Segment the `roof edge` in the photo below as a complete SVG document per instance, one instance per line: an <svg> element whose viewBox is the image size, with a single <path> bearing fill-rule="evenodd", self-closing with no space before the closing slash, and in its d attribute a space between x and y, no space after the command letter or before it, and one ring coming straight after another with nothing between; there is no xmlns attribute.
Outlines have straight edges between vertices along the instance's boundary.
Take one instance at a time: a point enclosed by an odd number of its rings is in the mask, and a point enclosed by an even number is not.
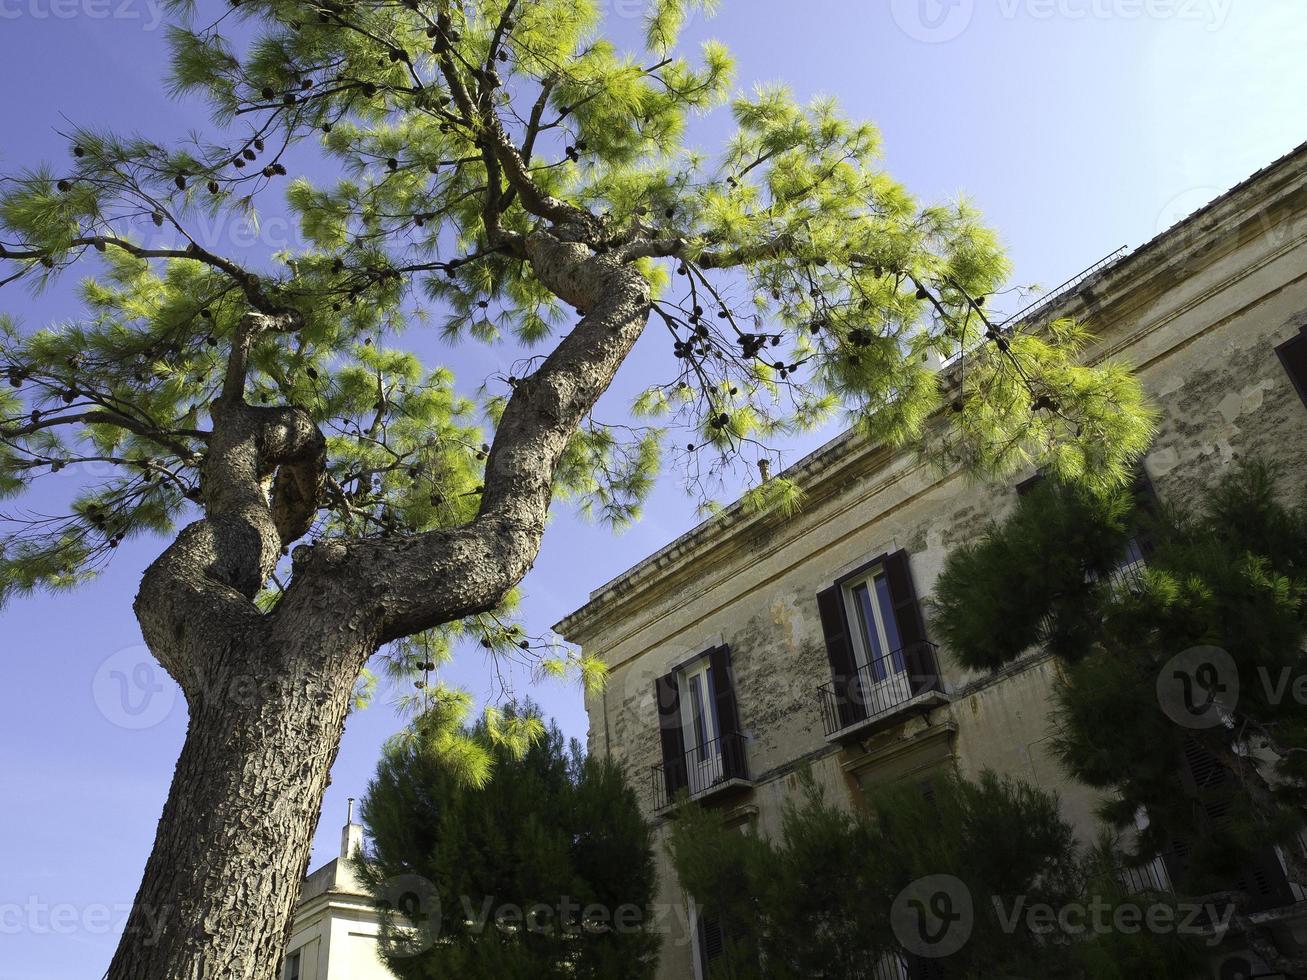
<svg viewBox="0 0 1307 980"><path fill-rule="evenodd" d="M1296 163L1307 164L1307 141L1256 172L1200 208L1130 252L1102 266L1052 302L1036 301L1034 315L1018 321L1015 326L1029 326L1051 321L1084 303L1084 295L1094 293L1094 287L1110 279L1119 282L1137 269L1145 269L1165 244L1184 238L1184 232L1274 174L1290 168ZM558 621L551 629L570 642L582 642L588 626L596 618L601 605L633 590L636 584L657 568L670 563L682 554L703 544L710 531L717 535L732 534L769 515L746 512L742 498L704 520L632 566L590 592L587 602ZM817 472L829 470L833 465L886 448L872 443L852 428L848 428L777 474L802 485ZM1107 297L1096 295L1095 306L1101 305Z"/></svg>

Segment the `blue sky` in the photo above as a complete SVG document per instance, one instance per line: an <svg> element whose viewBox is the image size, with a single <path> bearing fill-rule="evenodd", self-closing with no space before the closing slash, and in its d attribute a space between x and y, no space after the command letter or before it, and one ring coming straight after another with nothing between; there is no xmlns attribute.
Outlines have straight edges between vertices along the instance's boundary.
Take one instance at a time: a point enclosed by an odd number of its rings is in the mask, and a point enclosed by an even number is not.
<svg viewBox="0 0 1307 980"><path fill-rule="evenodd" d="M1016 282L1055 285L1122 245L1137 245L1307 138L1301 98L1307 87L1307 12L1297 0L887 0L723 0L718 17L692 23L687 41L710 36L726 41L738 56L740 85L783 78L801 95L835 94L850 115L874 119L884 131L887 167L924 199L970 195L1001 234L1016 264ZM130 608L140 572L160 548L158 541L124 545L107 574L74 595L21 601L0 614L0 646L10 690L0 717L0 869L0 980L99 976L107 964L148 852L185 728L184 705L169 689L160 690L139 715L120 700L114 669L133 679L141 640ZM167 53L156 0L0 0L0 170L8 172L68 153L56 130L87 123L144 131L160 141L204 124L195 107L168 101L161 79ZM619 537L559 512L525 588L528 625L538 632L584 601L590 591L697 522L693 506L669 478L657 490L644 523ZM350 721L328 792L313 865L333 856L347 796L361 796L383 740L401 724L384 697ZM520 674L515 687L543 704L569 734L584 738L587 726L578 690L555 682L534 687ZM66 280L63 289L36 299L13 289L0 294L0 309L32 325L75 314ZM507 355L470 346L447 351L415 333L412 344L471 384ZM467 650L445 676L483 696L491 691L491 674L479 653ZM634 36L640 0L603 0L616 36ZM696 138L707 149L724 130L724 120L708 118L695 125ZM47 501L67 494L78 475L65 472L42 491ZM640 353L618 384L615 398L636 389ZM270 224L262 235L266 241L292 232Z"/></svg>

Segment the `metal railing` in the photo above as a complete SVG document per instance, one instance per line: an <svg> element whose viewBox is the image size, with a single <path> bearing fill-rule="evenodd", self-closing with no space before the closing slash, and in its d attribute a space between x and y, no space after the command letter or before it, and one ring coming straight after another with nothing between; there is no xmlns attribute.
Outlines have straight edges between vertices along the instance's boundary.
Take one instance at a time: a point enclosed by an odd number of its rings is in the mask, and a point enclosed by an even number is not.
<svg viewBox="0 0 1307 980"><path fill-rule="evenodd" d="M1126 561L1114 568L1105 578L1116 588L1133 593L1138 594L1142 592L1144 587L1144 573L1147 568L1146 560L1140 558Z"/></svg>
<svg viewBox="0 0 1307 980"><path fill-rule="evenodd" d="M999 324L1000 329L1007 328L1032 319L1039 313L1056 303L1076 288L1125 256L1128 251L1128 246L1123 246L1097 262L1012 315Z"/></svg>
<svg viewBox="0 0 1307 980"><path fill-rule="evenodd" d="M1012 314L995 323L993 328L1002 333L1010 333L1018 327L1033 320L1036 316L1047 311L1077 288L1126 256L1129 252L1128 246L1123 246ZM952 366L988 341L987 337L964 349L958 349L944 359L944 365Z"/></svg>
<svg viewBox="0 0 1307 980"><path fill-rule="evenodd" d="M1135 866L1118 865L1115 870L1118 881L1129 895L1156 894L1171 894L1173 889L1161 855L1142 865Z"/></svg>
<svg viewBox="0 0 1307 980"><path fill-rule="evenodd" d="M901 953L890 953L882 957L875 965L870 973L865 975L867 980L911 980L911 974L906 956Z"/></svg>
<svg viewBox="0 0 1307 980"><path fill-rule="evenodd" d="M655 809L663 809L672 803L683 792L694 798L732 779L747 779L747 764L744 745L746 737L740 733L728 733L687 750L678 758L653 767L652 776Z"/></svg>
<svg viewBox="0 0 1307 980"><path fill-rule="evenodd" d="M830 736L868 719L889 716L924 693L941 689L936 654L937 646L929 641L910 645L858 667L852 676L837 677L817 689L826 736Z"/></svg>
<svg viewBox="0 0 1307 980"><path fill-rule="evenodd" d="M903 951L895 951L884 954L870 969L860 970L851 975L851 980L935 980L946 975L946 969L941 961L925 959L911 955Z"/></svg>

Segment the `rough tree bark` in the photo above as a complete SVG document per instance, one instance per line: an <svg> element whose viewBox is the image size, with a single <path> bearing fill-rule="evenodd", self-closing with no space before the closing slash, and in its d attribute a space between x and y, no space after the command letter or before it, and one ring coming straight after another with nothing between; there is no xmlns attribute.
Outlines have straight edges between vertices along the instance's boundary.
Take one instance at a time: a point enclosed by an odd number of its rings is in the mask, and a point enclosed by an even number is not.
<svg viewBox="0 0 1307 980"><path fill-rule="evenodd" d="M622 248L593 247L602 225L556 201L542 204L561 220L514 245L545 286L586 314L531 377L519 383L502 416L487 462L483 499L477 518L461 527L392 539L328 540L294 549L292 580L274 612L264 615L252 601L285 549L307 532L317 509L325 472L322 436L305 414L294 408L258 409L244 403L245 353L261 331L294 329L293 316L272 308L249 316L233 349L226 387L213 409L214 428L202 475L203 519L189 526L146 572L135 606L149 648L184 690L190 713L189 730L132 915L108 974L109 980L272 980L276 973L354 684L367 659L386 641L493 608L532 567L546 522L555 470L566 444L631 350L650 314L650 290Z"/></svg>

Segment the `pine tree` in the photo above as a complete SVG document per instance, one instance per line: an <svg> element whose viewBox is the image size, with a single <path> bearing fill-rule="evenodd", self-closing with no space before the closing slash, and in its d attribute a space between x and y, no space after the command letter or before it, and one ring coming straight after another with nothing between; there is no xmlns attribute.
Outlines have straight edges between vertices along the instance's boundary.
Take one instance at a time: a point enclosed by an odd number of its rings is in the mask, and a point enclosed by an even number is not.
<svg viewBox="0 0 1307 980"><path fill-rule="evenodd" d="M80 584L133 535L162 535L168 546L144 572L135 607L146 645L185 693L191 729L110 980L148 976L268 979L276 968L336 746L360 676L381 649L417 684L436 650L463 636L513 655L532 640L500 617L536 555L553 501L564 498L613 525L635 519L658 471L675 466L695 489L843 409L873 438L919 446L943 461L986 474L1037 461L1072 478L1111 483L1146 444L1152 421L1137 384L1121 366L1080 366L1088 334L1070 321L1032 332L1002 327L987 312L1008 271L995 237L965 202L923 206L881 168L875 127L845 119L829 98L801 104L781 85L734 95L730 56L720 43L682 53L677 33L699 0L651 0L643 48L626 54L604 37L598 0L230 0L230 10L175 3L170 89L209 100L213 124L170 144L86 128L71 132L69 159L7 177L0 188L0 282L51 288L82 268L84 317L34 332L5 321L0 346L0 492L23 500L45 475L86 460L105 466L64 513L27 505L9 513L0 547L0 599ZM203 237L202 220L254 220L267 194L284 194L309 244L270 256L231 256ZM436 317L442 339L501 343L520 356L513 366L461 390L445 368L420 364L402 339ZM642 336L648 364L671 366L635 401L631 420L601 421L592 410ZM735 128L722 147L702 150L686 140L690 117L726 106ZM785 515L800 503L797 487L778 476L749 491L748 503ZM315 182L288 172L316 151L331 179ZM966 369L941 377L927 363L962 350ZM238 677L259 694L237 702L219 695ZM159 908L171 910L158 941L144 945Z"/></svg>
<svg viewBox="0 0 1307 980"><path fill-rule="evenodd" d="M555 725L544 730L533 707L526 705L460 733L451 728L458 716L448 711L427 711L408 734L388 747L360 811L371 845L355 866L385 911L381 947L392 972L405 980L487 977L521 980L652 976L660 938L651 931L655 878L651 831L620 769L613 762L583 756L577 742L568 747ZM396 892L417 896L417 909L406 907Z"/></svg>
<svg viewBox="0 0 1307 980"><path fill-rule="evenodd" d="M809 778L801 798L789 803L776 840L724 827L711 810L687 807L677 814L670 845L679 877L701 911L723 930L725 953L712 963L710 980L796 980L813 977L841 980L898 975L890 964L903 956L915 975L938 975L965 980L1002 976L1100 980L1144 976L1188 980L1197 961L1193 947L1181 937L1134 939L1053 928L1045 932L1029 910L1045 906L1057 913L1075 903L1084 908L1097 901L1107 922L1125 896L1098 849L1082 848L1059 813L1056 796L986 772L975 783L954 776L934 778L928 796L915 781L873 791L865 807L850 811L832 805ZM914 886L947 879L943 886L961 933L954 943L942 921L936 947L905 948L901 915Z"/></svg>
<svg viewBox="0 0 1307 980"><path fill-rule="evenodd" d="M1095 495L1048 480L1024 497L1011 516L951 556L935 590L935 629L962 663L980 670L999 667L1040 644L1059 658L1063 670L1055 692L1054 747L1069 775L1108 794L1100 810L1105 822L1133 837L1124 857L1138 866L1162 854L1177 892L1194 899L1228 899L1236 905L1238 929L1276 970L1307 976L1307 960L1248 917L1255 896L1237 886L1242 873L1277 846L1294 882L1307 883L1307 867L1299 841L1306 783L1307 715L1290 690L1307 663L1307 506L1287 504L1273 467L1250 461L1229 471L1192 512L1166 508L1127 490ZM1118 570L1132 542L1149 544L1146 570L1124 576ZM1206 680L1186 651L1214 649L1224 666ZM1183 712L1185 687L1189 683L1194 708L1212 711L1212 724L1193 724Z"/></svg>

